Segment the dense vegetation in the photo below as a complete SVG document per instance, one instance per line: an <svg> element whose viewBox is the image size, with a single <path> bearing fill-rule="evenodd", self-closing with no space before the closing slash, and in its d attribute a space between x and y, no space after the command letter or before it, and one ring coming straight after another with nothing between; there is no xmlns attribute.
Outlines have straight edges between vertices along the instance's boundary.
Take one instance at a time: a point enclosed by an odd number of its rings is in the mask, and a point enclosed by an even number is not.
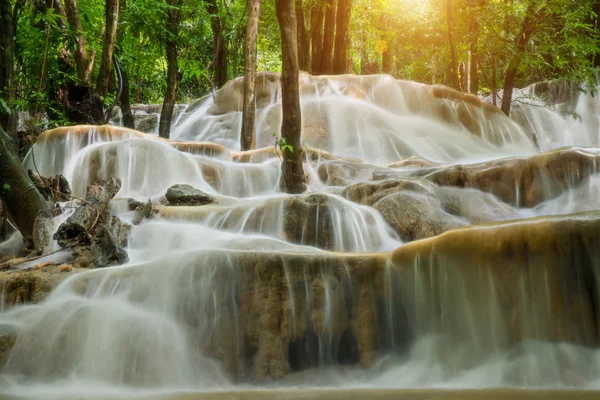
<svg viewBox="0 0 600 400"><path fill-rule="evenodd" d="M248 10L245 0L0 0L2 39L0 83L1 87L0 111L2 127L17 138L16 113L24 111L36 115L37 126L21 127L36 132L46 127L81 122L81 115L71 108L78 99L71 98L81 86L95 88L90 100L95 111L88 122L101 123L105 120L102 106L114 105L121 86L120 103L161 103L171 95L178 102L188 102L220 87L230 79L244 74L244 48ZM594 82L599 48L598 17L600 2L596 0L296 0L299 69L315 74L353 73L358 74L387 73L399 78L447 85L463 91L490 93L503 87L508 76L516 87L544 79L564 78L588 83ZM257 39L257 70L281 71L281 38L274 1L261 1ZM167 89L170 56L173 70L170 95ZM113 67L118 64L124 85L120 85ZM106 53L112 32L115 48Z"/></svg>

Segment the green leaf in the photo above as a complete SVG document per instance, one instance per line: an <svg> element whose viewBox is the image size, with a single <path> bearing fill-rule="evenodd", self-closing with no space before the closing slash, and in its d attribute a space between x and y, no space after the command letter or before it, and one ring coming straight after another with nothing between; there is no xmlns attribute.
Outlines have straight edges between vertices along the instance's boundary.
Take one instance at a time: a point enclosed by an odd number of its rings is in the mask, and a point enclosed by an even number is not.
<svg viewBox="0 0 600 400"><path fill-rule="evenodd" d="M4 99L0 98L0 112L6 114L10 114L11 112L10 108Z"/></svg>
<svg viewBox="0 0 600 400"><path fill-rule="evenodd" d="M11 190L11 186L7 183L4 183L2 187L5 191L9 191Z"/></svg>

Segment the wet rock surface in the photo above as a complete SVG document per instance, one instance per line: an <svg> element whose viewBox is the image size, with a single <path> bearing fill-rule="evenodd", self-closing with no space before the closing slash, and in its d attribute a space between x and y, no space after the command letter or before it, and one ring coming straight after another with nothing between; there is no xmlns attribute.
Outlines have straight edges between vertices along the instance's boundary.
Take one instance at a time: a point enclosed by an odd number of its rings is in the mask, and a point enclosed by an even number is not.
<svg viewBox="0 0 600 400"><path fill-rule="evenodd" d="M109 203L121 189L121 183L119 179L113 178L107 181L103 181L88 187L85 200L59 227L53 237L62 248L73 248L75 259L74 264L83 267L94 267L98 268L123 264L129 260L125 247L129 233L130 226L111 213Z"/></svg>
<svg viewBox="0 0 600 400"><path fill-rule="evenodd" d="M10 271L0 272L0 303L4 309L17 305L36 303L41 301L62 281L73 274L81 271L81 269L75 268L66 268L66 264L51 264L40 268L32 268L20 271Z"/></svg>
<svg viewBox="0 0 600 400"><path fill-rule="evenodd" d="M192 289L181 292L177 299L172 317L183 322L193 334L205 338L199 345L203 355L218 359L231 376L238 380L262 381L281 378L292 372L329 364L350 363L369 367L384 353L404 350L406 345L422 335L439 330L448 333L449 347L467 342L479 350L513 346L524 339L558 341L590 346L598 345L600 316L593 306L598 290L598 267L594 262L600 243L600 215L596 212L562 217L527 220L519 224L509 223L457 229L429 239L402 246L391 254L288 253L245 251L209 251L183 263L176 256L172 261L180 267L167 279L169 287ZM62 279L79 271L54 267L35 271L5 273L1 277L5 305L39 301ZM140 272L135 268L113 270L106 269L72 282L81 294L102 283L106 291ZM25 328L15 342L11 334L0 338L21 355L27 353L29 331ZM8 363L8 369L19 369L25 364L34 366L38 356L33 354ZM209 314L219 316L217 323L203 324L206 315L197 311L211 303ZM141 286L134 292L145 298L154 294ZM69 357L62 357L61 368L70 368ZM536 310L536 324L530 324L530 310ZM514 289L526 283L528 290L521 292ZM208 292L199 289L208 284L213 288ZM164 268L159 264L139 268ZM465 325L465 312L471 324ZM479 307L483 301L490 307ZM206 295L213 300L206 304Z"/></svg>
<svg viewBox="0 0 600 400"><path fill-rule="evenodd" d="M403 241L410 241L423 239L435 236L452 229L469 225L510 219L519 217L518 213L510 206L500 201L492 195L473 189L467 190L450 187L439 187L425 179L417 178L406 178L360 183L346 187L341 194L349 200L375 208L398 234Z"/></svg>
<svg viewBox="0 0 600 400"><path fill-rule="evenodd" d="M572 343L593 347L598 346L600 337L600 315L595 305L600 288L598 259L600 248L600 213L593 212L566 216L536 218L515 223L498 223L453 230L433 238L408 244L395 250L391 260L398 269L413 277L407 281L422 282L417 290L424 290L422 299L428 299L422 306L428 313L414 316L414 324L424 326L433 321L444 331L453 332L456 340L472 340L487 348L499 345L509 346L522 340L532 339ZM469 328L465 325L464 312L471 313L469 320L473 325ZM443 321L437 320L434 309L446 315ZM529 319L535 314L536 321L533 325ZM463 307L459 313L456 308L460 303ZM484 301L489 307L478 307ZM399 290L412 290L405 286ZM517 287L527 288L515 291Z"/></svg>
<svg viewBox="0 0 600 400"><path fill-rule="evenodd" d="M180 184L170 187L167 191L166 198L170 205L187 206L194 206L211 204L216 203L215 198L198 189L195 188L187 184Z"/></svg>
<svg viewBox="0 0 600 400"><path fill-rule="evenodd" d="M571 148L564 148L527 157L509 158L477 164L467 165L437 166L407 171L374 171L373 178L377 180L396 178L421 176L438 185L477 189L494 195L506 203L514 206L531 208L546 200L554 198L567 190L575 187L591 175L598 173L600 155L595 149Z"/></svg>

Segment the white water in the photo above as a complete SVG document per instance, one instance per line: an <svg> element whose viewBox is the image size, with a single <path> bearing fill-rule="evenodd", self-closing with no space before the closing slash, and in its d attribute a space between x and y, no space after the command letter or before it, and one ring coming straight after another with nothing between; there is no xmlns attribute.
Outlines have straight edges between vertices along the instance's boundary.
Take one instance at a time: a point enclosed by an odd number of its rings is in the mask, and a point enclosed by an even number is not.
<svg viewBox="0 0 600 400"><path fill-rule="evenodd" d="M184 208L163 208L159 217L134 228L128 250L130 261L124 266L85 272L62 283L42 304L11 308L0 313L0 330L16 330L19 338L0 377L0 394L30 398L126 398L137 394L188 391L235 390L254 388L250 372L235 384L222 364L204 353L203 345L215 340L216 327L225 324L234 337L246 328L235 325L244 311L238 308L234 287L238 284L239 252L314 255L327 254L309 237L311 233L325 234L326 227L332 226L331 251L361 253L389 251L403 244L374 208L352 203L317 178L321 160L306 165L310 191L328 204L328 215L310 214L296 225L303 235L292 242L286 236L284 206L295 199L278 192L279 158L253 163L237 163L225 155L211 157L181 152L162 141L131 135L90 134L51 138L35 148L35 163L42 175L65 174L77 196L83 196L88 183L116 175L124 183L117 197L159 200L171 185L184 182L215 196L219 205ZM598 114L582 112L582 120L574 124L567 115L549 109L520 107L536 131L537 145L518 124L498 114L486 114L479 108L432 96L427 86L380 77L350 77L328 78L303 76L302 95L305 144L342 156L358 158L381 169L389 163L416 156L438 163L468 163L529 154L566 145L597 147L600 128L593 129ZM567 344L528 341L508 350L504 344L505 328L495 314L500 306L493 282L481 289L489 293L487 304L474 303L460 277L444 294L447 315L461 326L439 322L448 332L429 328L427 301L417 301L406 317L412 337L408 344L390 326L391 349L366 370L358 366L331 366L336 351L322 338L311 369L293 373L276 382L265 381L266 387L472 388L506 386L600 388L600 352ZM238 150L241 100L238 80L218 94L216 101L208 97L192 114L182 116L172 139L216 142L232 150ZM522 217L596 210L600 178L596 176L533 209L511 209ZM280 120L278 83L269 82L258 89L258 147L269 147ZM500 220L496 198L465 188L465 196L456 196L465 209L476 206L480 213ZM326 283L324 306L326 332L330 329L336 308L334 284ZM522 299L524 309L551 323L551 312ZM387 315L393 325L404 319L404 311L391 301ZM419 296L427 291L426 281L399 284ZM304 265L283 262L289 274ZM575 108L581 112L589 99L580 97ZM477 124L463 124L465 113ZM132 214L122 210L119 215L127 221ZM360 181L365 177L359 174L350 180ZM313 290L307 282L300 290Z"/></svg>

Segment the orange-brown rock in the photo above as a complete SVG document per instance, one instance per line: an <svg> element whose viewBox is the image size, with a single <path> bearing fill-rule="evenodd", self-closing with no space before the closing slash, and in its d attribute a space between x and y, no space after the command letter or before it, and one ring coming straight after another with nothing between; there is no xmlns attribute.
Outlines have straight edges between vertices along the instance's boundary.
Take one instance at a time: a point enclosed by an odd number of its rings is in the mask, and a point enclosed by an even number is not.
<svg viewBox="0 0 600 400"><path fill-rule="evenodd" d="M511 158L472 165L457 165L443 168L427 175L427 179L439 185L475 188L493 194L505 202L514 205L522 207L532 207L544 201L557 196L566 190L574 187L587 177L598 172L598 166L600 159L600 153L590 149L567 148L528 157Z"/></svg>
<svg viewBox="0 0 600 400"><path fill-rule="evenodd" d="M600 288L598 260L600 249L600 213L593 212L568 216L540 218L491 224L453 230L433 238L408 244L397 249L391 259L406 284L401 290L414 291L412 324L418 332L432 329L448 333L455 341L470 342L476 348L486 349L507 346L529 339L566 342L595 347L600 343L600 312L596 306Z"/></svg>
<svg viewBox="0 0 600 400"><path fill-rule="evenodd" d="M22 304L37 303L44 299L59 283L69 276L81 271L81 269L73 269L67 271L61 266L51 263L42 263L43 267L36 268L20 271L12 271L0 272L0 303L5 307Z"/></svg>

